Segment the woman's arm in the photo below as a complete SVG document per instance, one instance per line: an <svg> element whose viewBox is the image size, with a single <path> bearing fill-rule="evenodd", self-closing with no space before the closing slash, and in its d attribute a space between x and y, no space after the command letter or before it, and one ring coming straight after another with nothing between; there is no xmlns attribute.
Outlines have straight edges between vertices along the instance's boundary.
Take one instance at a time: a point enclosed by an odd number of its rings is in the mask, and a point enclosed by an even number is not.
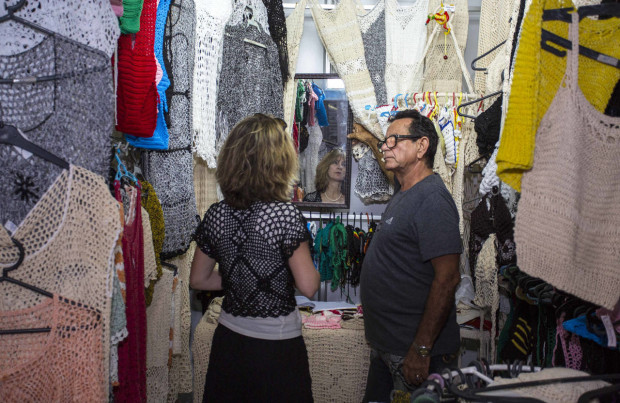
<svg viewBox="0 0 620 403"><path fill-rule="evenodd" d="M307 241L303 241L294 252L293 255L289 258L288 263L294 278L296 287L305 297L312 298L319 288L320 282L320 276L313 263L310 254L309 246Z"/></svg>
<svg viewBox="0 0 620 403"><path fill-rule="evenodd" d="M190 279L190 285L193 289L202 290L222 290L221 279L222 281L219 271L214 271L216 261L203 252L198 248L196 248L191 268Z"/></svg>

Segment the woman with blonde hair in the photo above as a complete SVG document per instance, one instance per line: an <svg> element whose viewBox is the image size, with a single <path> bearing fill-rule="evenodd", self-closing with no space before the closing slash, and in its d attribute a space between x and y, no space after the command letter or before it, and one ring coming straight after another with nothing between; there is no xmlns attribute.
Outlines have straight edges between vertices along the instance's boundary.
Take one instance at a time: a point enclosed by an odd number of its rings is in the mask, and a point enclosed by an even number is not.
<svg viewBox="0 0 620 403"><path fill-rule="evenodd" d="M315 185L316 191L309 193L304 197L303 201L311 202L345 204L345 197L342 191L342 185L345 179L346 173L345 153L340 149L331 149L322 159L319 163L316 168Z"/></svg>
<svg viewBox="0 0 620 403"><path fill-rule="evenodd" d="M190 284L195 290L225 290L221 314L214 334L205 385L204 402L241 402L246 401L295 402L312 402L312 394L307 352L301 333L301 319L294 296L295 288L311 299L319 288L319 275L312 262L309 250L309 236L303 214L289 201L298 168L297 156L291 139L278 120L268 115L256 114L242 120L232 129L219 154L216 176L225 199L210 207L196 231L197 247L191 269ZM213 270L217 261L220 270Z"/></svg>

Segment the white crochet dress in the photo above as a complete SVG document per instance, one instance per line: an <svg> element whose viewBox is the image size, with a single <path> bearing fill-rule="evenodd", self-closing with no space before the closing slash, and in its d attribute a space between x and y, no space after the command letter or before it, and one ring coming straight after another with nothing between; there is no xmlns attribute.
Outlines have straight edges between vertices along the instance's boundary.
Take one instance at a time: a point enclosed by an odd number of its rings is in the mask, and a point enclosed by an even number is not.
<svg viewBox="0 0 620 403"><path fill-rule="evenodd" d="M389 104L398 93L421 92L422 69L418 66L422 59L427 36L425 23L427 16L429 0L417 0L412 6L401 7L396 0L386 0L385 10L386 34L386 59L385 82L387 93L387 100Z"/></svg>
<svg viewBox="0 0 620 403"><path fill-rule="evenodd" d="M221 63L224 28L232 12L232 0L217 1L196 1L196 21L193 87L193 116L194 138L193 148L195 155L205 160L210 168L215 168L217 155L216 148L216 132L215 128L217 84Z"/></svg>
<svg viewBox="0 0 620 403"><path fill-rule="evenodd" d="M317 0L309 0L313 17L318 33L331 61L340 77L344 81L349 103L356 121L361 124L376 137L382 139L383 135L375 117L368 114L365 109L367 105L376 106L376 101L374 89L366 63L364 53L364 47L357 17L356 5L353 0L341 0L334 10L327 11L322 9Z"/></svg>

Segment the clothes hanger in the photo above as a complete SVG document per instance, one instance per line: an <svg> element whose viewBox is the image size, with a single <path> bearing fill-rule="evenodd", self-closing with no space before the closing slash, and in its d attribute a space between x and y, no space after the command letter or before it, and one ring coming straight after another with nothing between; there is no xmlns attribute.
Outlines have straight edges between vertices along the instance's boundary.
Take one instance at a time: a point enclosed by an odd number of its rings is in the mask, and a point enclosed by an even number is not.
<svg viewBox="0 0 620 403"><path fill-rule="evenodd" d="M549 42L553 43L566 49L572 49L572 42L564 38L542 28L541 35L541 48L559 57L565 57L567 53L566 51L557 49L549 44ZM586 47L579 45L579 54L581 55L608 65L613 67L620 68L620 60L614 57L607 55Z"/></svg>
<svg viewBox="0 0 620 403"><path fill-rule="evenodd" d="M120 156L121 151L118 147L115 153L115 159L117 163L117 169L116 173L115 180L122 181L120 180L126 179L133 183L137 186L139 186L139 182L135 175L128 170L123 162L121 161Z"/></svg>
<svg viewBox="0 0 620 403"><path fill-rule="evenodd" d="M57 165L64 169L69 169L70 165L68 162L26 139L21 131L14 126L5 124L0 120L0 143L5 144L12 145L29 152Z"/></svg>
<svg viewBox="0 0 620 403"><path fill-rule="evenodd" d="M247 23L246 28L250 26L254 26L259 32L263 32L260 26L254 18L253 19L254 14L254 10L252 5L248 4L245 5L245 10L247 13ZM267 49L267 46L263 44L247 38L244 38L244 42L260 47Z"/></svg>
<svg viewBox="0 0 620 403"><path fill-rule="evenodd" d="M19 257L16 263L9 267L3 269L0 279L0 283L5 281L19 286L28 289L46 297L53 298L53 294L47 291L35 286L7 276L9 272L15 270L23 263L26 254L22 243L12 236L11 239L19 251ZM0 335L9 334L26 334L37 333L50 332L51 328L49 327L44 327L42 328L16 329L4 329L0 330Z"/></svg>
<svg viewBox="0 0 620 403"><path fill-rule="evenodd" d="M460 104L457 108L457 113L461 116L469 118L473 120L474 120L478 117L474 116L468 115L461 112L461 108L477 103L488 98L493 97L499 95L503 93L504 92L500 90L477 99L463 103Z"/></svg>
<svg viewBox="0 0 620 403"><path fill-rule="evenodd" d="M476 66L475 63L481 59L487 56L497 49L499 48L506 43L506 39L500 43L481 55L472 60L471 64L471 68L475 71L487 71L487 68L481 68Z"/></svg>
<svg viewBox="0 0 620 403"><path fill-rule="evenodd" d="M577 11L580 21L585 17L598 15L604 17L620 17L620 4L616 3L607 3L605 4L598 4L578 7ZM575 9L571 7L566 8L552 9L543 10L543 21L562 21L570 23L572 21L571 12L575 12Z"/></svg>

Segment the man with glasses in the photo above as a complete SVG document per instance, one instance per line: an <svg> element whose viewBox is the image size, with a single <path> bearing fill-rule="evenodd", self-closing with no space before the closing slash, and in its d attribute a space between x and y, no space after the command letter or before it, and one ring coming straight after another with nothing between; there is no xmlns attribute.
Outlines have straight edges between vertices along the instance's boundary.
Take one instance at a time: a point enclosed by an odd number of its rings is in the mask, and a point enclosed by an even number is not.
<svg viewBox="0 0 620 403"><path fill-rule="evenodd" d="M454 295L460 279L459 256L462 252L458 213L454 200L439 176L433 173L432 168L439 138L433 123L414 109L399 112L392 118L384 140L378 144L385 160L386 169L393 172L401 187L388 204L364 259L361 277L361 298L364 312L366 337L371 346L371 357L364 402L389 402L392 389L410 391L424 382L430 373L436 373L447 367L455 366L460 343L459 332L456 316Z"/></svg>

